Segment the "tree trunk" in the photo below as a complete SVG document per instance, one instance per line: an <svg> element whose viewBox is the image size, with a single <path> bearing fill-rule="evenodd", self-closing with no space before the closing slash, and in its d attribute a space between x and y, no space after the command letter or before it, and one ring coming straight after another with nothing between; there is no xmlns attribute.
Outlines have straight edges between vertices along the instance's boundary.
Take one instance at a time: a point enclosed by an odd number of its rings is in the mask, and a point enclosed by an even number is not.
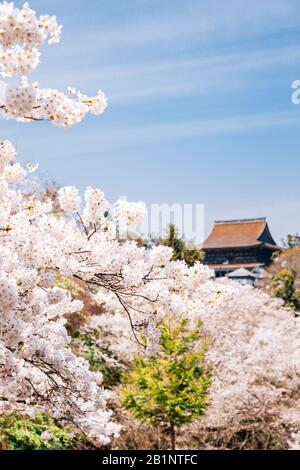
<svg viewBox="0 0 300 470"><path fill-rule="evenodd" d="M176 450L175 432L175 427L174 423L171 423L170 428L171 445L171 449L173 450Z"/></svg>

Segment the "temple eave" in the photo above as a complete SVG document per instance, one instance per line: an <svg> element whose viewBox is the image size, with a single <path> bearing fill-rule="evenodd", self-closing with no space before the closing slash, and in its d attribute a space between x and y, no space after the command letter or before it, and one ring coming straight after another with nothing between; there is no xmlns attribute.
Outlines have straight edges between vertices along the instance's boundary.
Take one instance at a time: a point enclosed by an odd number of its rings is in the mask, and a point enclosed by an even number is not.
<svg viewBox="0 0 300 470"><path fill-rule="evenodd" d="M201 249L205 252L213 251L232 250L248 249L259 248L264 248L275 251L277 250L281 250L282 248L277 245L273 245L266 243L261 243L263 242L260 243L244 245L218 246L207 246L203 245Z"/></svg>
<svg viewBox="0 0 300 470"><path fill-rule="evenodd" d="M264 263L234 263L230 264L210 264L206 265L212 270L223 271L232 271L241 268L251 269L264 267Z"/></svg>

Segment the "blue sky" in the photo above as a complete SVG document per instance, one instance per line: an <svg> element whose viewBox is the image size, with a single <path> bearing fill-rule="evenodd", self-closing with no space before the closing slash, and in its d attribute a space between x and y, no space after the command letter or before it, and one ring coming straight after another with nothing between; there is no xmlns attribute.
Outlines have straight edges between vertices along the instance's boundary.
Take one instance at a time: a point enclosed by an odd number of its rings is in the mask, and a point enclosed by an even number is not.
<svg viewBox="0 0 300 470"><path fill-rule="evenodd" d="M82 189L89 184L101 187L111 201L124 194L131 200L143 200L147 203L205 203L207 232L214 219L268 216L271 229L278 241L285 233L300 231L300 207L299 184L300 106L293 105L291 83L300 77L300 0L174 0L64 0L31 0L30 5L40 13L56 14L64 29L61 44L44 48L40 66L31 76L43 85L65 89L70 84L91 95L101 88L109 97L109 108L101 118L89 117L81 124L69 130L55 128L46 123L24 124L1 120L1 136L15 141L22 161L39 162L41 174L62 184L75 184Z"/></svg>

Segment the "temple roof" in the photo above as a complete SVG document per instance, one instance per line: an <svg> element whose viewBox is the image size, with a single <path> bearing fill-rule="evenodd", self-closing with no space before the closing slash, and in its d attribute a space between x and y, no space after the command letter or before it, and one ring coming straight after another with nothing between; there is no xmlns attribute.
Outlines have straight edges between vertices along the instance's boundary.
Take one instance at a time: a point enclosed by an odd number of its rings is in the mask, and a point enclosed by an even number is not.
<svg viewBox="0 0 300 470"><path fill-rule="evenodd" d="M227 273L227 277L232 278L257 278L257 276L255 274L248 270L244 268L240 268L228 274Z"/></svg>
<svg viewBox="0 0 300 470"><path fill-rule="evenodd" d="M202 247L204 250L209 249L251 247L262 245L272 249L279 249L271 234L267 223L266 218L258 218L256 219L246 219L222 221L216 221L212 230Z"/></svg>

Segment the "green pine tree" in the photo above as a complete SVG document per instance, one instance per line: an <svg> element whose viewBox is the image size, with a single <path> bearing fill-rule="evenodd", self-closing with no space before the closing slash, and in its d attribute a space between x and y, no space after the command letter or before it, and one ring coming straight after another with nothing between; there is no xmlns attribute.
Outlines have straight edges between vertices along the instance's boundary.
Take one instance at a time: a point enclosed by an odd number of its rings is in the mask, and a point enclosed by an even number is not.
<svg viewBox="0 0 300 470"><path fill-rule="evenodd" d="M183 260L190 266L194 266L195 262L203 260L203 254L195 245L190 245L185 241L179 238L177 230L175 224L169 224L167 230L167 234L166 238L159 241L159 244L165 246L173 248L173 261L179 260Z"/></svg>
<svg viewBox="0 0 300 470"><path fill-rule="evenodd" d="M289 269L283 269L275 275L272 282L271 287L273 294L275 297L283 299L285 305L293 309L294 310L298 310L300 305L299 299L300 295L299 291L297 291L295 284L295 280L293 274Z"/></svg>
<svg viewBox="0 0 300 470"><path fill-rule="evenodd" d="M131 411L135 417L143 421L147 421L155 425L167 426L170 434L171 448L175 450L176 433L182 424L188 424L193 420L203 414L208 404L208 391L211 379L211 372L205 361L207 349L207 341L202 338L200 321L191 330L188 319L182 319L177 321L173 318L166 318L159 325L161 334L157 356L148 357L136 356L132 362L130 370L123 378L124 385L121 390L122 396L122 405Z"/></svg>
<svg viewBox="0 0 300 470"><path fill-rule="evenodd" d="M9 415L4 415L0 417L0 450L70 450L78 443L84 442L85 438L75 434L70 430L64 428L57 422L45 414L37 413L34 419L27 416L22 416L14 413ZM46 431L51 434L51 439L45 439L42 434Z"/></svg>

